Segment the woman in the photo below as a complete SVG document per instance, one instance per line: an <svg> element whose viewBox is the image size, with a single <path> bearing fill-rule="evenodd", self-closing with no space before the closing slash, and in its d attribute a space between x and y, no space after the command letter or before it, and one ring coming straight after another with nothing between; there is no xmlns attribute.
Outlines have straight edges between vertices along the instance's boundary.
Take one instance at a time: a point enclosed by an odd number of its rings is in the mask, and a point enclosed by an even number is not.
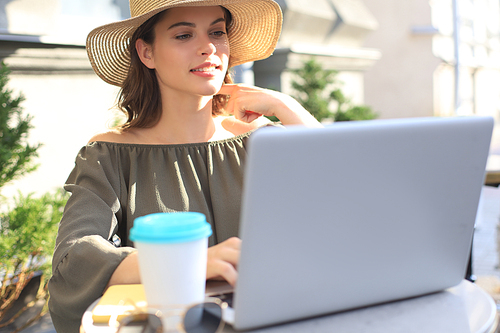
<svg viewBox="0 0 500 333"><path fill-rule="evenodd" d="M136 217L157 212L195 211L204 213L213 229L208 252L207 279L224 279L233 285L236 280L239 254L238 223L246 140L252 131L269 123L263 116L277 116L284 125L299 124L320 126L318 122L292 98L280 93L254 87L233 85L227 73L231 66L268 57L274 49L281 29L281 10L273 0L130 0L132 18L95 29L89 35L87 42L88 54L94 70L104 81L121 87L118 106L126 113L127 121L115 130L97 135L80 151L65 187L72 195L68 202L60 226L53 261L53 276L48 284L51 296L49 305L54 326L58 332L77 332L84 310L112 284L140 283L136 253L128 239L128 233Z"/></svg>

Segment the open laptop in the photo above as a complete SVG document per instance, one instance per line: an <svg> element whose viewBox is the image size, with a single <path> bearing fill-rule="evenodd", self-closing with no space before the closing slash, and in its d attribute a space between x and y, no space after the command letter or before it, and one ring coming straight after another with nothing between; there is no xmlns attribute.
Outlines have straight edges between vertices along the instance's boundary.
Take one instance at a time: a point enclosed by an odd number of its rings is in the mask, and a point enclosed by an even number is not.
<svg viewBox="0 0 500 333"><path fill-rule="evenodd" d="M494 119L487 117L453 117L449 118L422 118L336 123L322 129L302 128L263 128L252 135L249 141L242 206L240 233L242 243L238 282L235 288L233 306L224 319L238 329L248 329L432 293L457 285L465 276L480 193L483 183ZM220 292L208 286L207 293Z"/></svg>

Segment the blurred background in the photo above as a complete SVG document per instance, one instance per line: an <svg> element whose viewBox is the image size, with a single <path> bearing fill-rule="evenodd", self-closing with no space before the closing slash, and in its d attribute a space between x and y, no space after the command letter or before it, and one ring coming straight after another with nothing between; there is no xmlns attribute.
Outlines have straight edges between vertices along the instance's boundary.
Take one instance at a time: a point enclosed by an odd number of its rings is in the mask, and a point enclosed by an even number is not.
<svg viewBox="0 0 500 333"><path fill-rule="evenodd" d="M292 86L295 71L312 58L320 64L322 69L337 71L336 81L346 98L353 104L366 105L381 118L465 115L491 115L497 120L500 106L500 3L494 0L278 0L284 14L283 31L276 52L268 59L241 66L235 70L236 81L276 89L298 97ZM62 185L72 168L76 154L93 134L107 129L117 115L114 109L117 88L103 82L92 71L85 52L85 40L89 31L99 25L130 17L128 0L0 0L0 57L11 69L9 85L15 92L22 92L26 98L23 109L33 117L29 141L44 144L39 150L39 169L2 188L2 195L9 196L20 190L24 192L42 192Z"/></svg>

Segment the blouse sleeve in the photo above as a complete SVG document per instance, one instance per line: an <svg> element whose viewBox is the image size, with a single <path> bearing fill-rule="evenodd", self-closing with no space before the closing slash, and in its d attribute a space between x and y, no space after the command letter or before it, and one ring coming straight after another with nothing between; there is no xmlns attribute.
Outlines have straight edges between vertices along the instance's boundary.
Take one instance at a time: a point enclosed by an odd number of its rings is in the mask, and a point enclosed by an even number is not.
<svg viewBox="0 0 500 333"><path fill-rule="evenodd" d="M67 203L59 228L52 264L52 276L49 282L50 301L49 308L54 326L58 332L79 332L82 315L88 306L94 301L101 296L111 276L116 268L125 257L135 250L130 247L115 247L111 240L114 234L118 232L118 225L121 219L122 211L120 200L120 170L117 156L104 147L92 145L82 148L76 159L75 166L66 183L64 188L72 194Z"/></svg>

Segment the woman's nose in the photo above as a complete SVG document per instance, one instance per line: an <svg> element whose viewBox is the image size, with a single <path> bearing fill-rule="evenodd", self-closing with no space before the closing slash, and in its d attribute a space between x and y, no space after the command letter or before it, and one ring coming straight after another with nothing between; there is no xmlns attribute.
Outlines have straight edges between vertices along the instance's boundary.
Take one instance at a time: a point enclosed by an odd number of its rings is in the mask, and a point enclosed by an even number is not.
<svg viewBox="0 0 500 333"><path fill-rule="evenodd" d="M212 41L208 38L204 38L201 42L200 48L199 50L200 54L205 55L210 55L215 53L216 51L216 47Z"/></svg>

